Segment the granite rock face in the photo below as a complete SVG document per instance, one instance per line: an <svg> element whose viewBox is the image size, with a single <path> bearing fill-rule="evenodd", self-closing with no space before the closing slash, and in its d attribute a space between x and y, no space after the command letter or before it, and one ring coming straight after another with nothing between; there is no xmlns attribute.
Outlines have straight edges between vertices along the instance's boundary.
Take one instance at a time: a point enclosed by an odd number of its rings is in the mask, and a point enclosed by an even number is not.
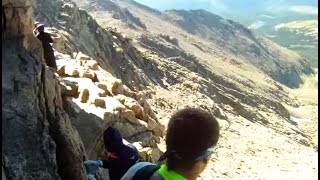
<svg viewBox="0 0 320 180"><path fill-rule="evenodd" d="M86 152L90 159L104 158L103 132L110 126L116 127L122 134L124 138L130 143L140 144L136 148L143 154L145 159L155 161L160 156L161 152L157 147L156 142L160 142L160 138L164 136L164 126L160 124L145 98L141 93L135 92L129 89L121 80L114 77L108 72L103 69L98 65L96 67L92 66L88 66L88 64L95 64L96 60L90 58L89 56L83 55L84 58L79 58L73 59L70 57L57 60L58 70L68 66L70 72L79 71L81 76L74 76L63 71L58 71L61 86L65 89L65 92L61 92L63 97L64 107L71 119L71 122L78 131L84 144ZM86 72L91 72L93 77L98 78L88 78L83 76ZM146 153L147 149L149 153L148 157Z"/></svg>
<svg viewBox="0 0 320 180"><path fill-rule="evenodd" d="M2 5L4 17L3 21L2 42L2 108L3 112L2 119L2 143L3 169L5 173L5 178L12 179L85 179L85 173L82 163L85 154L82 142L76 130L71 126L69 117L62 108L62 104L60 92L60 88L54 75L44 64L42 56L42 50L40 42L32 36L33 17L32 12L32 6L34 2L29 0L15 0L13 1L3 1Z"/></svg>

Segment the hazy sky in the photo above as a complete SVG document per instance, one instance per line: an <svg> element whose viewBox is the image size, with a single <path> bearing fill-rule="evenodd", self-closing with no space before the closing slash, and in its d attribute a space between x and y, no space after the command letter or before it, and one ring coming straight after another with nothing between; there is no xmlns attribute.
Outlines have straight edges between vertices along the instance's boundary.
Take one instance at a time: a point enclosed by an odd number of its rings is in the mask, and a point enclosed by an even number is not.
<svg viewBox="0 0 320 180"><path fill-rule="evenodd" d="M306 14L317 14L318 7L317 0L135 0L138 2L148 6L154 8L161 10L174 9L204 9L218 14L225 13L250 13L261 12L266 10L277 11L283 11L283 10Z"/></svg>

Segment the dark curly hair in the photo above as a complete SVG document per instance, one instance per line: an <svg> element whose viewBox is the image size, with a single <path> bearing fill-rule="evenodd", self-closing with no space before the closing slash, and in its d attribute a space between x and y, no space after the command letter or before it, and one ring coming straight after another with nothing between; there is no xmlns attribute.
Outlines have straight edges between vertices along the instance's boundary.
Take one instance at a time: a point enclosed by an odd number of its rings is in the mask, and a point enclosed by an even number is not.
<svg viewBox="0 0 320 180"><path fill-rule="evenodd" d="M187 169L192 168L196 161L194 160L202 153L208 149L216 145L218 141L220 128L218 123L214 116L207 112L201 109L197 108L192 108L188 107L178 111L172 116L169 122L166 136L167 154L167 165L169 169L183 168Z"/></svg>

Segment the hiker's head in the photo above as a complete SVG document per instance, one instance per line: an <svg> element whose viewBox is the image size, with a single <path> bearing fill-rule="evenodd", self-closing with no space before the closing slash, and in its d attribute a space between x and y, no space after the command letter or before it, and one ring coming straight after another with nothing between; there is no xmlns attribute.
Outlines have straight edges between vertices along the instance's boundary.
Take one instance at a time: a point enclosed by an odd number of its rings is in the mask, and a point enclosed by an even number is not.
<svg viewBox="0 0 320 180"><path fill-rule="evenodd" d="M184 170L188 170L199 174L203 171L206 166L212 152L211 149L217 144L219 137L219 125L216 119L209 113L203 110L196 108L185 108L175 113L171 118L169 122L166 137L167 153L167 165L169 169L178 170L176 169Z"/></svg>
<svg viewBox="0 0 320 180"><path fill-rule="evenodd" d="M39 24L41 23L37 21L35 21L34 23L34 27L35 29L38 25Z"/></svg>
<svg viewBox="0 0 320 180"><path fill-rule="evenodd" d="M108 127L108 129L104 131L104 137L103 135L104 140L104 144L107 151L109 152L113 152L117 153L122 146L123 146L123 142L121 134L117 129L112 127Z"/></svg>
<svg viewBox="0 0 320 180"><path fill-rule="evenodd" d="M36 27L39 33L40 32L44 32L44 25L42 24L38 24Z"/></svg>

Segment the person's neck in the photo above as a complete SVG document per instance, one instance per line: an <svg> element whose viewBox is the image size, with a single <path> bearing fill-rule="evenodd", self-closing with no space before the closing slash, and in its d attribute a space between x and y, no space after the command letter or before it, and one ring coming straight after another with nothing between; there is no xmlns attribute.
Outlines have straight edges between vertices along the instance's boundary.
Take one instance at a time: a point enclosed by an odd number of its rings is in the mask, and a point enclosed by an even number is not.
<svg viewBox="0 0 320 180"><path fill-rule="evenodd" d="M184 177L189 180L196 180L198 176L198 174L193 172L193 171L181 169L177 168L178 169L174 169L172 170Z"/></svg>

